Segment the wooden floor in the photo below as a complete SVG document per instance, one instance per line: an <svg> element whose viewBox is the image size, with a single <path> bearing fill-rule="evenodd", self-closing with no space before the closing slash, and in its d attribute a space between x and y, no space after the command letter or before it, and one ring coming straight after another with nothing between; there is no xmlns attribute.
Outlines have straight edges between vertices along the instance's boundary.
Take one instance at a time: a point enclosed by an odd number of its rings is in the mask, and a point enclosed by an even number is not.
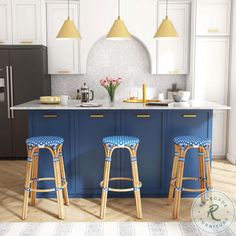
<svg viewBox="0 0 236 236"><path fill-rule="evenodd" d="M25 172L25 161L0 161L0 222L5 221L21 221L21 214L23 194L23 184ZM234 202L236 205L236 166L231 165L227 160L218 160L213 162L212 179L213 177L213 185L215 189L225 192ZM100 199L71 199L71 203L69 207L65 207L66 211L66 217L65 221L100 221L98 217L100 205ZM135 216L136 212L133 199L108 199L108 207L105 221L138 221ZM142 199L143 209L143 221L172 221L171 215L172 207L166 204L167 199L150 199ZM28 221L57 221L57 206L54 199L38 199L35 207L29 207L28 216ZM181 206L181 216L179 220L189 221L191 220L190 211L193 199L182 199Z"/></svg>

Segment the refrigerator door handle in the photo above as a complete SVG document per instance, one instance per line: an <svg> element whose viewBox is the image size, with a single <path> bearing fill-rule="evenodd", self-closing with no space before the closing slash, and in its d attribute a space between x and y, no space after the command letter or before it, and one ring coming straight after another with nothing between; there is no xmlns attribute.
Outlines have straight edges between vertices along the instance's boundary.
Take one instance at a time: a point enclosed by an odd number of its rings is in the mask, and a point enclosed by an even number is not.
<svg viewBox="0 0 236 236"><path fill-rule="evenodd" d="M13 82L13 75L12 66L10 66L10 88L11 102L11 106L14 106L14 97ZM10 111L11 113L11 118L14 119L14 110L11 109Z"/></svg>
<svg viewBox="0 0 236 236"><path fill-rule="evenodd" d="M12 118L11 117L10 106L10 96L9 81L9 66L6 66L6 81L7 95L6 93L7 97L7 105L8 119Z"/></svg>

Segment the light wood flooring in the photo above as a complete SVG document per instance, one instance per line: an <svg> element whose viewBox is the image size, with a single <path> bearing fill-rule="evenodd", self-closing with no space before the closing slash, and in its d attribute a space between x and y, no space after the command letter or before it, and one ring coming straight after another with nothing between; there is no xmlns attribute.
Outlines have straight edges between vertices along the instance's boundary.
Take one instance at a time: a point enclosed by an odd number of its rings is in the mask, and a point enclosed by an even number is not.
<svg viewBox="0 0 236 236"><path fill-rule="evenodd" d="M23 185L25 173L25 161L0 161L0 222L5 221L21 221L21 215L23 195ZM233 200L236 206L236 167L225 160L215 160L213 164L212 176L214 188L224 192ZM70 199L70 207L65 207L66 211L66 216L65 221L101 221L98 217L100 206L100 199ZM131 198L127 199L108 199L108 203L105 221L137 221L134 199ZM172 221L172 207L166 204L167 199L163 198L153 199L155 198L147 198L142 199L143 209L143 221ZM60 221L57 216L57 206L54 199L38 199L36 203L36 207L29 207L28 216L27 221ZM181 204L181 212L179 220L187 221L191 220L190 210L193 199L182 199Z"/></svg>

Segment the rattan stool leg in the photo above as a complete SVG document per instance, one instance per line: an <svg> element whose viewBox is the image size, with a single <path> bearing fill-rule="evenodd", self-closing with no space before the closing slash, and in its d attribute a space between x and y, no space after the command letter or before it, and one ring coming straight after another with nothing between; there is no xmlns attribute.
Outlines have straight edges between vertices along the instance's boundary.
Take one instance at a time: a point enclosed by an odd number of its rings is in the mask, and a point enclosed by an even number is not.
<svg viewBox="0 0 236 236"><path fill-rule="evenodd" d="M32 179L33 181L31 185L32 189L37 189L37 185L38 169L38 158L39 148L35 148L34 153L32 153L33 158L32 167ZM35 206L36 200L36 192L32 191L30 196L31 200L31 205L34 206Z"/></svg>
<svg viewBox="0 0 236 236"><path fill-rule="evenodd" d="M198 148L198 153L199 169L199 175L200 189L205 189L205 182L204 165L204 154L205 156L204 149L201 147ZM201 202L203 203L205 202L205 198L204 191L201 191Z"/></svg>
<svg viewBox="0 0 236 236"><path fill-rule="evenodd" d="M142 206L141 202L140 185L138 170L137 161L137 148L136 146L135 150L130 150L131 162L132 173L133 179L134 194L136 203L137 214L137 218L142 219ZM134 159L136 160L133 160Z"/></svg>
<svg viewBox="0 0 236 236"><path fill-rule="evenodd" d="M106 145L104 146L106 155L106 160L104 166L103 186L101 200L100 217L100 219L104 219L106 210L107 199L109 183L110 171L111 162L112 150L108 150L107 146Z"/></svg>
<svg viewBox="0 0 236 236"><path fill-rule="evenodd" d="M209 156L210 148L208 147L209 148L205 150L205 162L206 172L206 176L207 190L213 189L212 188L211 174L210 161Z"/></svg>
<svg viewBox="0 0 236 236"><path fill-rule="evenodd" d="M62 151L62 144L59 148L59 159L60 171L62 179L62 185L63 185L67 182L66 180L66 176L65 171L63 158ZM63 188L63 194L65 205L69 206L69 199L67 185Z"/></svg>
<svg viewBox="0 0 236 236"><path fill-rule="evenodd" d="M173 163L172 172L171 177L169 190L168 203L169 205L172 204L174 192L175 181L176 179L177 169L178 163L179 153L179 149L178 145L175 144L175 153Z"/></svg>
<svg viewBox="0 0 236 236"><path fill-rule="evenodd" d="M59 153L59 149L56 147L55 146L53 151L52 149L53 159L54 173L55 177L56 193L57 197L57 201L59 216L60 219L64 219L64 215L63 198L62 189L61 176L60 172L59 157L58 159Z"/></svg>
<svg viewBox="0 0 236 236"><path fill-rule="evenodd" d="M185 152L186 151L182 150L180 152L180 159L179 157L178 164L178 170L176 182L175 195L174 200L173 217L175 219L179 217L179 212L181 196L182 188L183 175L184 169ZM180 160L181 157L182 160Z"/></svg>
<svg viewBox="0 0 236 236"><path fill-rule="evenodd" d="M32 156L32 152L33 150L31 148L27 147L28 157L26 167L26 175L25 179L24 194L23 206L22 213L22 218L23 220L27 218L27 214L29 199L30 186L30 182L32 167L32 160L33 162Z"/></svg>

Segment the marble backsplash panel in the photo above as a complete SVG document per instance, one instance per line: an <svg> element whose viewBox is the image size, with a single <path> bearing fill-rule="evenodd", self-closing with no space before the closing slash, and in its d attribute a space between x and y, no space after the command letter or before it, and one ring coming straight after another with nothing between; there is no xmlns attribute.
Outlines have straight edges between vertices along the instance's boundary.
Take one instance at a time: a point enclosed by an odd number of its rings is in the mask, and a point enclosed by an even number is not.
<svg viewBox="0 0 236 236"><path fill-rule="evenodd" d="M82 86L84 82L95 92L95 99L108 99L107 91L100 84L100 79L110 76L115 78L120 77L122 78L122 83L117 89L115 99L120 100L128 97L129 94L142 96L142 85L144 82L147 86L147 98L156 98L159 93L166 93L167 89L171 87L172 83L176 83L179 88L183 90L186 88L186 77L183 75L154 75L150 74L150 61L148 53L144 46L138 40L130 40L118 41L101 39L94 45L89 54L87 64L87 73L84 75L52 75L52 95L60 95L64 94L69 95L74 99L76 96L76 90Z"/></svg>

